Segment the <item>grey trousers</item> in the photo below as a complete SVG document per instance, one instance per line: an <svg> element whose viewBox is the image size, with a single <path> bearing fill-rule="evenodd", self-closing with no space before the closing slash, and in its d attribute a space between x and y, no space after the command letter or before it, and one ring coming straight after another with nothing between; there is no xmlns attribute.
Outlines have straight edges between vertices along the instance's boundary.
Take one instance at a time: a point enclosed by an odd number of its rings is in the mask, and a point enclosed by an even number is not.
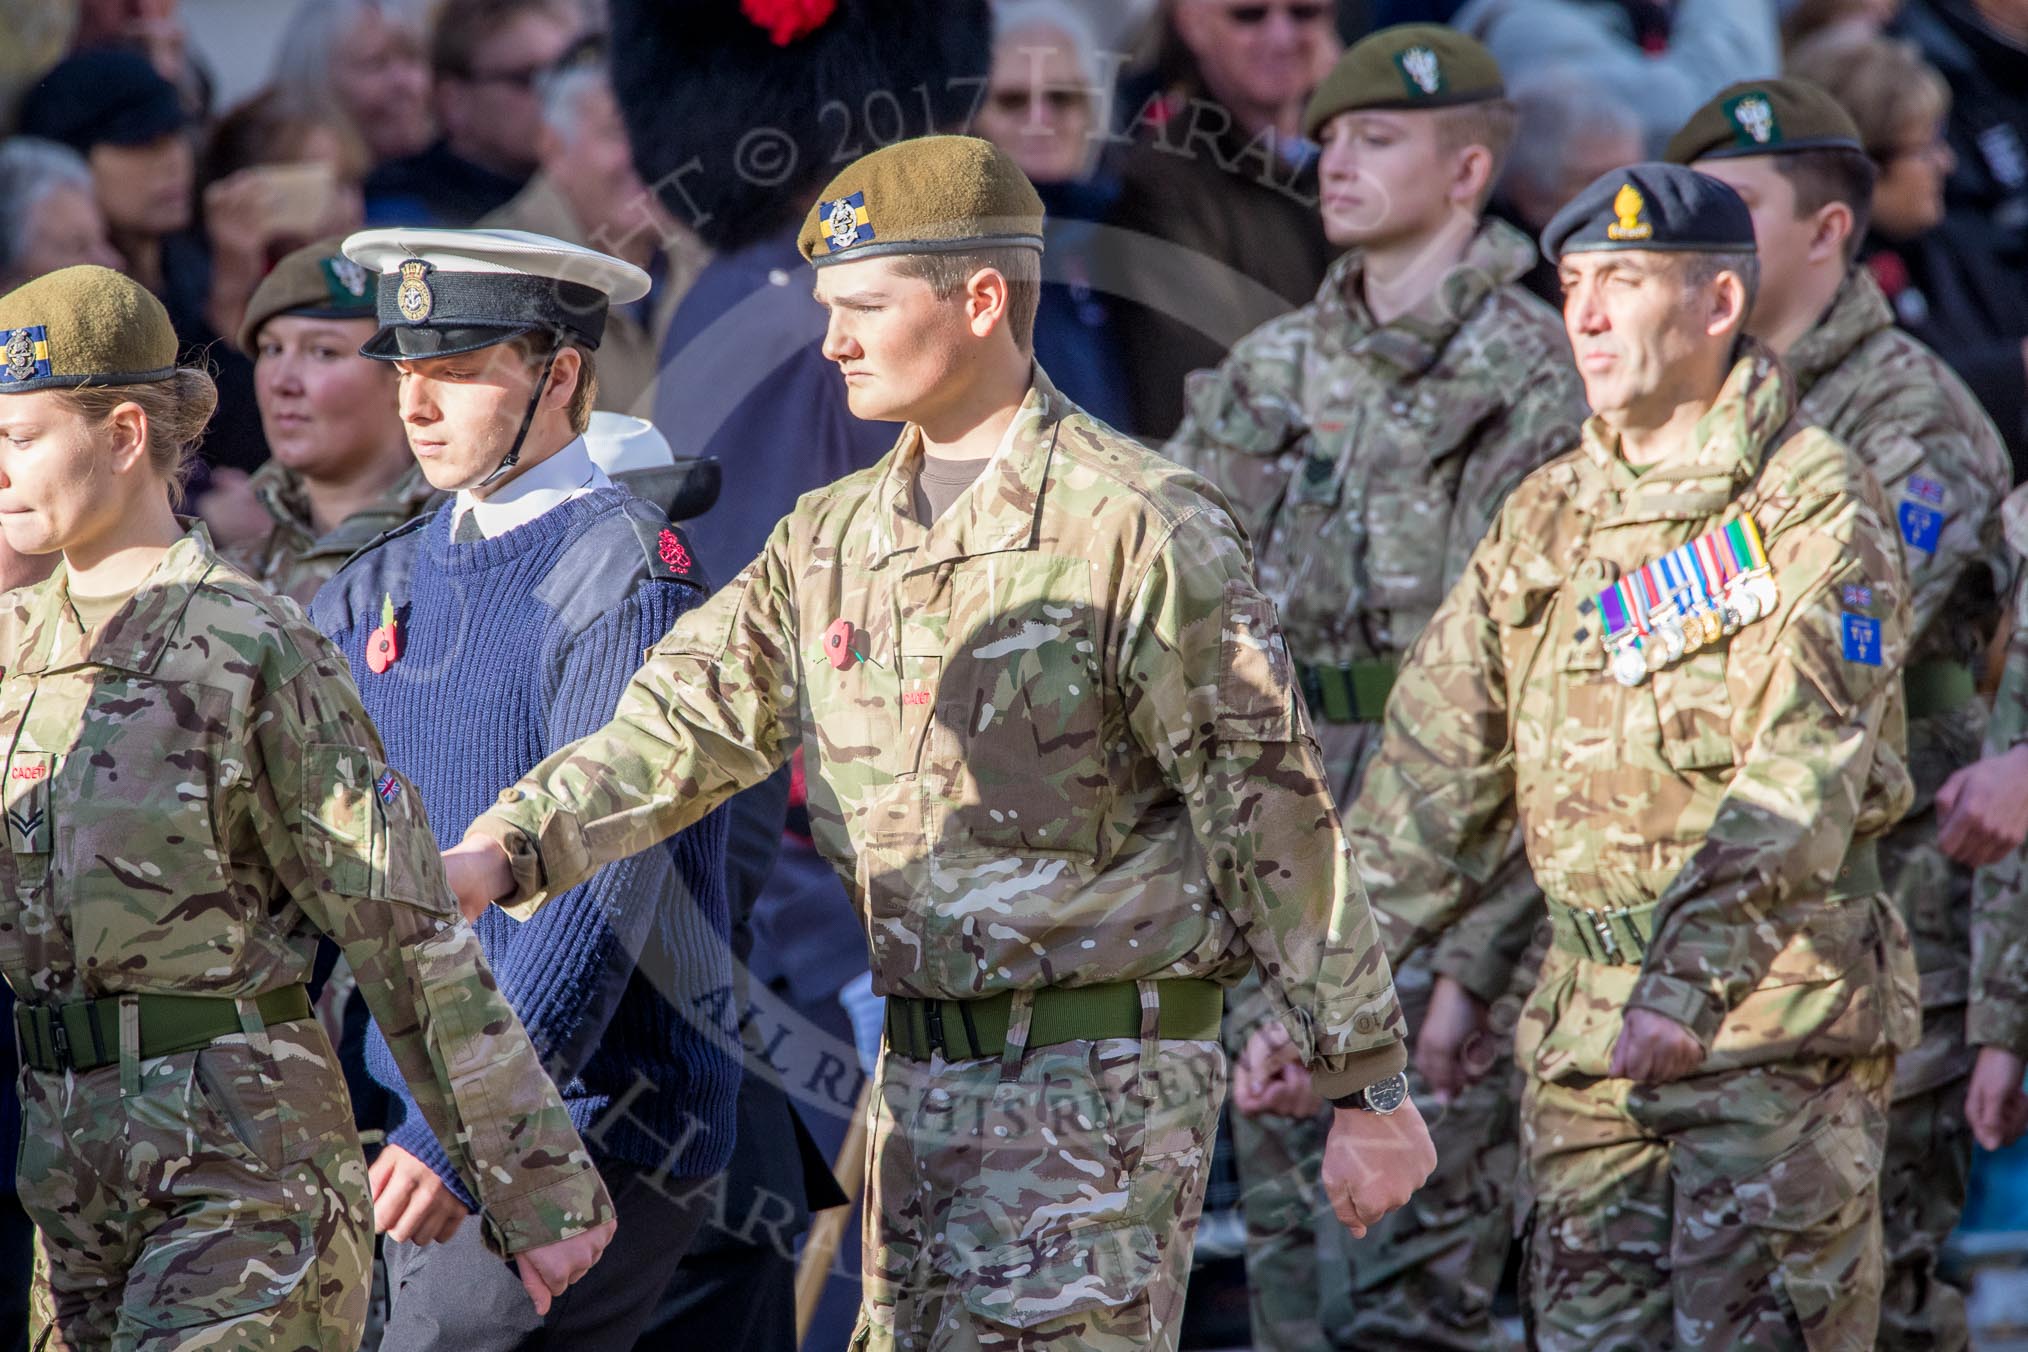
<svg viewBox="0 0 2028 1352"><path fill-rule="evenodd" d="M379 1349L393 1352L630 1352L695 1236L709 1208L709 1192L695 1179L655 1176L636 1166L606 1159L598 1164L614 1202L618 1224L613 1240L592 1270L553 1302L549 1316L538 1318L515 1269L485 1248L477 1218L468 1221L448 1243L425 1246L390 1241L385 1247L392 1309Z"/></svg>

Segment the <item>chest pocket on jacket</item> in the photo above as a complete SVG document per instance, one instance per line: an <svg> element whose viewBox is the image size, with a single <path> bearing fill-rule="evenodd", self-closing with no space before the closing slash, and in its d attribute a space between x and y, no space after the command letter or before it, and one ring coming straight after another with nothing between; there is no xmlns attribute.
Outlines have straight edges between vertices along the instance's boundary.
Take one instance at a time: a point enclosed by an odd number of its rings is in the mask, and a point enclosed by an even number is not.
<svg viewBox="0 0 2028 1352"><path fill-rule="evenodd" d="M1103 710L1099 640L1105 622L1091 606L1090 563L1082 558L999 554L973 562L954 576L949 645L936 702L937 727L929 730L934 779L949 786L940 803L930 804L932 835L941 854L1015 850L1093 856L1110 790L1107 756L1101 742Z"/></svg>
<svg viewBox="0 0 2028 1352"><path fill-rule="evenodd" d="M1726 646L1722 644L1699 651L1650 676L1661 740L1660 753L1669 766L1682 771L1714 769L1733 765L1736 755L1731 732L1731 703L1726 681Z"/></svg>
<svg viewBox="0 0 2028 1352"><path fill-rule="evenodd" d="M211 809L220 787L219 759L233 723L229 693L185 681L164 682L107 671L92 692L84 722L53 783L50 801L58 866L66 875L62 890L79 963L132 970L138 940L151 942L147 973L167 980L218 970L220 949L243 950L244 927L253 919L225 900L232 895ZM161 942L168 929L202 910L208 912L206 940Z"/></svg>
<svg viewBox="0 0 2028 1352"><path fill-rule="evenodd" d="M1412 612L1425 621L1443 599L1450 521L1469 442L1500 405L1490 394L1474 398L1436 385L1411 403L1396 405L1386 416L1369 420L1363 445L1353 448L1360 458L1371 607L1376 610Z"/></svg>

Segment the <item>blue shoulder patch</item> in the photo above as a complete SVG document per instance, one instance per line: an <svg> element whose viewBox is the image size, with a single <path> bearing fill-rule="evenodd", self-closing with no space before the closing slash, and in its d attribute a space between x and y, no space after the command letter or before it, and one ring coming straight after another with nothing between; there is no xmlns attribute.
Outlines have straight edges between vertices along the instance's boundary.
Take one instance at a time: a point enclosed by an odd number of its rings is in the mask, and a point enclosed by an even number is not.
<svg viewBox="0 0 2028 1352"><path fill-rule="evenodd" d="M1842 617L1842 636L1843 656L1847 661L1870 666L1880 666L1882 661L1881 625L1879 619L1843 612Z"/></svg>
<svg viewBox="0 0 2028 1352"><path fill-rule="evenodd" d="M1901 534L1910 547L1929 553L1935 552L1944 518L1943 512L1906 498L1899 506L1898 515Z"/></svg>

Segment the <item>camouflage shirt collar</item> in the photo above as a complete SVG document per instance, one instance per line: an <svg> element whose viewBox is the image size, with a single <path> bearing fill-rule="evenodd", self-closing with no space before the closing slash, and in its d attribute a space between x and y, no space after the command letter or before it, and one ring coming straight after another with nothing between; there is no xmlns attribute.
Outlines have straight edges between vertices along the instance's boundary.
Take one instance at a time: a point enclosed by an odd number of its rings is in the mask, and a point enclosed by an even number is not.
<svg viewBox="0 0 2028 1352"><path fill-rule="evenodd" d="M95 631L87 635L80 628L69 602L68 567L60 564L53 574L33 590L29 606L31 631L37 635L19 670L25 673L38 673L86 663L140 673L151 672L180 629L180 620L196 591L220 564L205 526L194 519L179 518L187 533L172 545L127 603Z"/></svg>
<svg viewBox="0 0 2028 1352"><path fill-rule="evenodd" d="M254 473L251 483L256 496L273 520L279 541L300 558L332 553L350 554L386 531L420 513L437 499L440 493L424 478L420 465L413 462L374 504L347 518L322 537L315 535L308 496L301 475L272 459Z"/></svg>
<svg viewBox="0 0 2028 1352"><path fill-rule="evenodd" d="M1819 379L1836 369L1865 341L1895 323L1891 306L1866 268L1850 268L1826 313L1816 326L1803 335L1789 351L1785 360L1801 393L1807 393Z"/></svg>
<svg viewBox="0 0 2028 1352"><path fill-rule="evenodd" d="M909 424L884 463L873 497L879 505L869 542L869 564L877 564L903 550L919 550L921 564L1028 548L1036 538L1044 488L1058 425L1073 409L1037 364L1029 392L1016 413L1009 435L971 488L927 529L913 520L913 478L922 453L920 427Z"/></svg>
<svg viewBox="0 0 2028 1352"><path fill-rule="evenodd" d="M1319 294L1319 309L1337 316L1348 330L1350 351L1376 359L1410 376L1420 375L1436 363L1453 337L1492 292L1526 274L1537 258L1534 245L1519 231L1494 217L1482 220L1462 260L1446 274L1420 305L1384 325L1377 325L1363 298L1363 250L1353 250L1334 263Z"/></svg>
<svg viewBox="0 0 2028 1352"><path fill-rule="evenodd" d="M1686 481L1723 479L1740 485L1752 479L1793 415L1797 403L1793 383L1773 354L1756 340L1748 339L1713 403L1693 428L1694 450L1690 455L1647 467L1637 475L1619 455L1619 436L1595 414L1583 424L1581 443L1593 471L1619 492L1644 492L1661 486L1664 493L1678 492Z"/></svg>

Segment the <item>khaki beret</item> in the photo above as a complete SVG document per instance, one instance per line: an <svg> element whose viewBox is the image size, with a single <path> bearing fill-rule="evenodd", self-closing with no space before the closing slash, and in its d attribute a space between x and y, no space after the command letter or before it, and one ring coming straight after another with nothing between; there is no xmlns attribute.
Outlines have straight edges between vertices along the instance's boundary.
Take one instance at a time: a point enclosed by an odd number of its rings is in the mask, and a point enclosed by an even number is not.
<svg viewBox="0 0 2028 1352"><path fill-rule="evenodd" d="M1543 255L1553 262L1573 253L1623 250L1719 253L1752 253L1757 248L1750 211L1734 189L1715 178L1678 165L1650 162L1608 172L1585 188L1553 217L1540 236Z"/></svg>
<svg viewBox="0 0 2028 1352"><path fill-rule="evenodd" d="M1470 36L1440 24L1402 24L1378 30L1348 49L1312 96L1305 113L1305 133L1314 139L1329 120L1348 111L1436 108L1504 98L1505 88L1499 65L1489 50Z"/></svg>
<svg viewBox="0 0 2028 1352"><path fill-rule="evenodd" d="M801 254L815 266L870 257L1014 247L1043 249L1044 206L1037 191L1009 155L986 140L967 136L941 135L902 141L862 157L832 180L807 218L798 240Z"/></svg>
<svg viewBox="0 0 2028 1352"><path fill-rule="evenodd" d="M175 372L178 342L165 307L153 294L120 272L87 263L61 269L31 280L0 299L0 395L87 384L114 385L166 380Z"/></svg>
<svg viewBox="0 0 2028 1352"><path fill-rule="evenodd" d="M1663 159L1684 166L1702 159L1733 158L1837 148L1863 151L1860 134L1850 116L1829 93L1809 82L1791 78L1734 83L1699 108L1669 140Z"/></svg>
<svg viewBox="0 0 2028 1352"><path fill-rule="evenodd" d="M261 282L250 299L235 340L243 352L252 353L263 324L284 313L310 318L373 320L376 316L376 274L341 254L342 238L334 236L285 254Z"/></svg>

